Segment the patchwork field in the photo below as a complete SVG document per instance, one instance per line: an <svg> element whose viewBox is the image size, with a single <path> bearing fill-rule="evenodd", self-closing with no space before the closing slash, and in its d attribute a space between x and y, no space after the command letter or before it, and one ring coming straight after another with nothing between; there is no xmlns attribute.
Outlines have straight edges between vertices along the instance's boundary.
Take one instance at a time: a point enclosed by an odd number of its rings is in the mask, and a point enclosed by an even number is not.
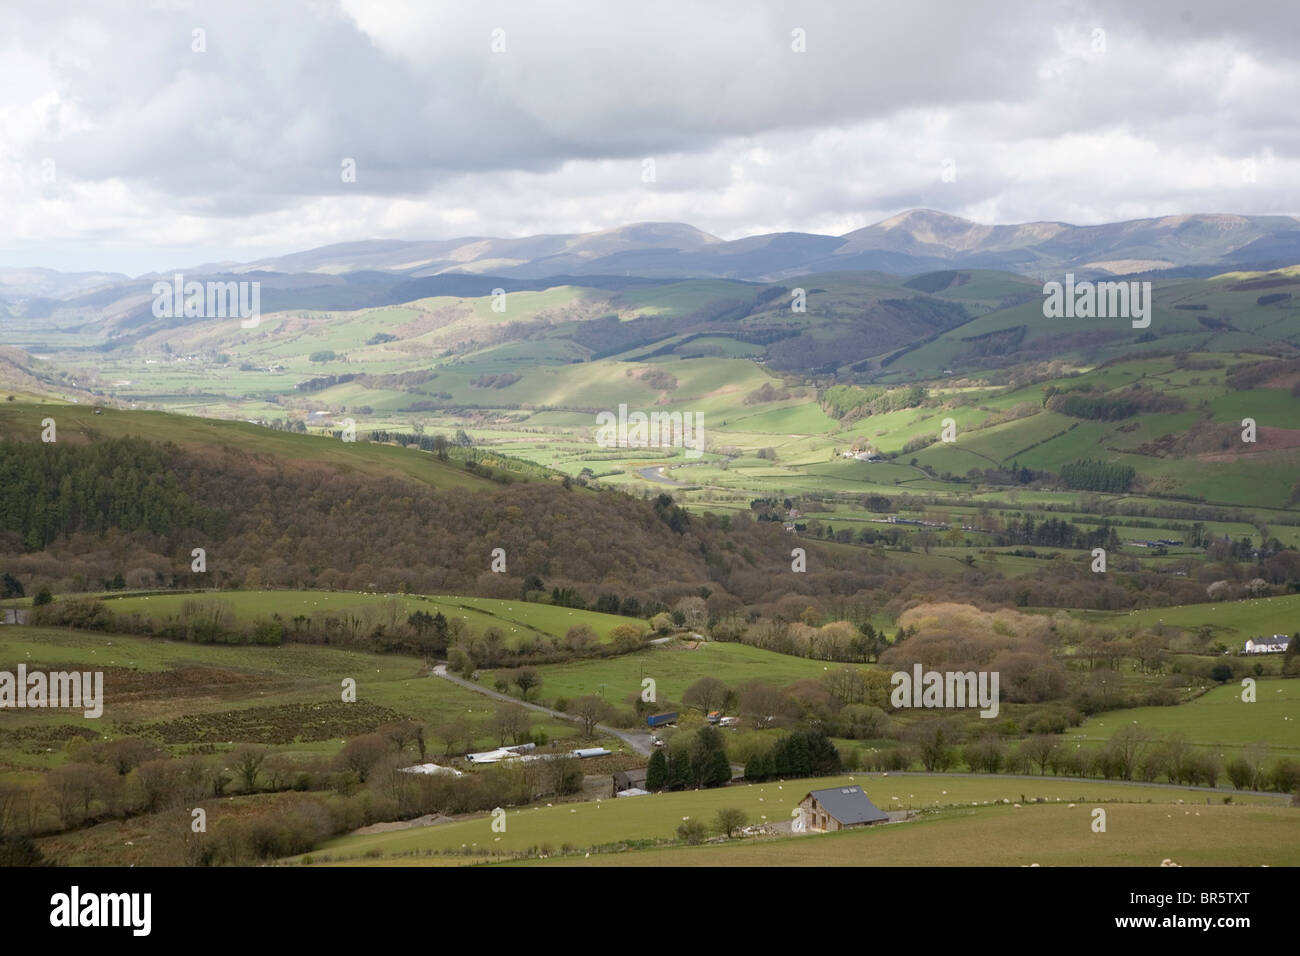
<svg viewBox="0 0 1300 956"><path fill-rule="evenodd" d="M73 630L0 625L0 670L13 671L20 662L29 669L104 670L103 716L91 719L76 711L38 710L6 711L0 726L0 771L59 765L65 757L59 745L72 727L107 735L155 733L170 745L205 743L224 745L248 741L311 753L337 751L346 737L370 731L379 724L405 715L436 728L461 717L476 725L484 722L496 705L479 694L443 680L421 675L423 662L416 658L300 644L275 647L208 645ZM554 738L575 734L573 724L534 714L534 723ZM342 682L349 678L356 682L356 704L342 703ZM474 744L486 748L498 742L481 727Z"/></svg>

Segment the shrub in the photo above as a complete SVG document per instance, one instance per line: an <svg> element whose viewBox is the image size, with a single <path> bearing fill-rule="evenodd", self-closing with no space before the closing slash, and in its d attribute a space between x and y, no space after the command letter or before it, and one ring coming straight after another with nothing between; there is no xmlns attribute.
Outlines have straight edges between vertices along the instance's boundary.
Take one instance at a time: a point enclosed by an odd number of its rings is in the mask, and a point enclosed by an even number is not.
<svg viewBox="0 0 1300 956"><path fill-rule="evenodd" d="M1277 763L1272 771L1271 778L1272 789L1284 793L1293 791L1300 786L1300 763L1284 758Z"/></svg>
<svg viewBox="0 0 1300 956"><path fill-rule="evenodd" d="M730 839L736 831L746 826L748 822L748 815L743 809L731 807L718 809L715 820L715 825L720 834Z"/></svg>
<svg viewBox="0 0 1300 956"><path fill-rule="evenodd" d="M703 842L708 834L708 828L702 820L686 819L677 827L677 837L688 844L697 845Z"/></svg>

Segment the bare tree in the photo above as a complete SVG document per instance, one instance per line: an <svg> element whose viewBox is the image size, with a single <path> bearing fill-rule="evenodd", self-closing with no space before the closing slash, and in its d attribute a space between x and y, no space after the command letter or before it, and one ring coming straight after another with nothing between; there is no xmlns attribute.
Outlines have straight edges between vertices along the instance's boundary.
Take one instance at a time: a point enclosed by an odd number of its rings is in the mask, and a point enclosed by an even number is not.
<svg viewBox="0 0 1300 956"><path fill-rule="evenodd" d="M1045 775L1047 767L1051 764L1060 747L1060 742L1054 735L1046 734L1040 734L1026 740L1021 746L1021 753L1033 764L1038 766L1040 773Z"/></svg>
<svg viewBox="0 0 1300 956"><path fill-rule="evenodd" d="M176 761L179 773L178 782L182 798L187 801L196 801L221 794L227 779L224 769L216 766L212 760L198 755L189 755Z"/></svg>
<svg viewBox="0 0 1300 956"><path fill-rule="evenodd" d="M15 832L25 832L24 812L32 796L32 788L25 784L17 781L0 780L0 836Z"/></svg>
<svg viewBox="0 0 1300 956"><path fill-rule="evenodd" d="M745 716L759 729L766 729L774 726L793 712L794 705L789 696L777 689L760 681L750 681L742 690L740 700L741 713Z"/></svg>
<svg viewBox="0 0 1300 956"><path fill-rule="evenodd" d="M515 744L521 743L531 728L531 721L527 709L518 704L508 703L499 707L489 722L489 727L497 736L499 745L504 746L508 740Z"/></svg>
<svg viewBox="0 0 1300 956"><path fill-rule="evenodd" d="M280 791L288 788L299 766L290 755L282 753L272 753L267 758L262 767L262 771L272 791Z"/></svg>
<svg viewBox="0 0 1300 956"><path fill-rule="evenodd" d="M242 781L244 792L251 793L256 789L256 780L262 765L269 753L265 747L243 746L236 750L232 756L232 762L236 775Z"/></svg>
<svg viewBox="0 0 1300 956"><path fill-rule="evenodd" d="M869 686L863 672L858 668L840 667L833 670L824 677L823 681L831 695L844 704L860 704L866 701Z"/></svg>
<svg viewBox="0 0 1300 956"><path fill-rule="evenodd" d="M955 760L955 745L958 741L961 727L951 718L939 718L919 721L907 728L906 737L915 747L926 771L931 772L947 770Z"/></svg>
<svg viewBox="0 0 1300 956"><path fill-rule="evenodd" d="M594 737L594 729L597 724L609 718L613 712L611 705L601 697L594 695L589 695L570 701L568 712L576 716L583 728L584 737L590 738Z"/></svg>
<svg viewBox="0 0 1300 956"><path fill-rule="evenodd" d="M154 743L137 738L127 737L114 740L105 744L100 753L103 761L120 775L124 776L141 764L164 756L164 751Z"/></svg>
<svg viewBox="0 0 1300 956"><path fill-rule="evenodd" d="M1105 748L1113 760L1116 768L1119 772L1121 779L1130 780L1153 739L1151 732L1138 726L1129 724L1113 735Z"/></svg>
<svg viewBox="0 0 1300 956"><path fill-rule="evenodd" d="M141 805L145 812L152 813L174 804L181 799L181 769L180 762L167 758L143 762L135 771L141 794Z"/></svg>
<svg viewBox="0 0 1300 956"><path fill-rule="evenodd" d="M417 743L423 736L423 727L419 722L412 720L400 720L383 724L375 731L386 738L394 746L397 756L400 758L409 744Z"/></svg>
<svg viewBox="0 0 1300 956"><path fill-rule="evenodd" d="M475 730L473 725L463 717L457 717L437 728L436 735L444 744L444 755L449 756L457 752L465 753L472 748Z"/></svg>
<svg viewBox="0 0 1300 956"><path fill-rule="evenodd" d="M49 788L53 803L63 825L70 826L85 820L89 816L93 803L98 799L111 800L120 777L108 768L98 765L75 762L54 768L46 776L46 784Z"/></svg>
<svg viewBox="0 0 1300 956"><path fill-rule="evenodd" d="M706 713L721 707L725 701L729 692L727 685L717 677L705 676L690 685L683 694L683 702L690 706L695 707Z"/></svg>
<svg viewBox="0 0 1300 956"><path fill-rule="evenodd" d="M342 765L355 773L359 781L364 783L376 763L388 752L389 746L388 741L381 735L372 733L359 736L347 742L340 755Z"/></svg>
<svg viewBox="0 0 1300 956"><path fill-rule="evenodd" d="M599 637L589 625L579 624L569 628L565 634L564 643L567 648L577 654L583 653L590 647L599 642Z"/></svg>
<svg viewBox="0 0 1300 956"><path fill-rule="evenodd" d="M674 611L683 614L683 625L693 630L702 630L708 623L708 611L706 601L701 597L693 595L681 598L674 606Z"/></svg>

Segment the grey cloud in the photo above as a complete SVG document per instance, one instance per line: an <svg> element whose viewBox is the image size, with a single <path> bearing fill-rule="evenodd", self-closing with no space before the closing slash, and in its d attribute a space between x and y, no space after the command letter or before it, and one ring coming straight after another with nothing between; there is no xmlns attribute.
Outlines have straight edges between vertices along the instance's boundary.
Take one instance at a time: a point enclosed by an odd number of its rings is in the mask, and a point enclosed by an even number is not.
<svg viewBox="0 0 1300 956"><path fill-rule="evenodd" d="M156 4L106 0L68 15L40 0L21 0L0 13L0 66L23 64L24 81L0 97L0 162L22 170L52 156L61 172L56 194L78 204L72 235L56 233L38 195L0 195L0 210L24 223L29 237L154 242L146 224L210 251L258 241L307 244L382 235L412 237L570 231L638 219L684 220L728 237L769 228L854 228L909 206L932 206L975 218L1060 219L1183 211L1292 212L1299 206L1293 172L1300 148L1291 99L1300 82L1295 37L1300 9L1248 3L1006 2L664 2L644 5L585 2L437 4L362 0ZM1264 172L1253 190L1206 171L1255 156ZM136 220L108 202L115 183L130 193ZM958 161L958 181L941 183L936 166L946 156ZM339 163L347 156L357 161L357 183L342 183ZM655 157L659 181L640 183L639 162ZM791 29L807 30L807 54L791 52ZM206 30L207 53L191 52L191 29ZM1106 30L1106 53L1089 51L1090 31ZM506 30L506 54L488 49L495 27ZM23 117L43 102L40 129ZM770 157L767 166L747 158L755 148ZM423 204L423 216L401 206L401 200Z"/></svg>

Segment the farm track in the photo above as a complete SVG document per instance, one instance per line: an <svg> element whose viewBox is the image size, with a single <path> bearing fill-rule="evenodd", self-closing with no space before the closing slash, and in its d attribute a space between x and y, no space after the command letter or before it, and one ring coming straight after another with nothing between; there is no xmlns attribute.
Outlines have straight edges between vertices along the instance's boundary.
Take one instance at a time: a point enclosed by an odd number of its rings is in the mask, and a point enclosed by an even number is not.
<svg viewBox="0 0 1300 956"><path fill-rule="evenodd" d="M441 678L475 692L504 702L517 703L527 708L567 722L573 722L573 717L560 711L537 704L531 703L484 687L474 682L448 674L444 665L438 665L434 670L434 676ZM633 733L598 724L595 729L621 740L642 756L650 756L652 736L647 733Z"/></svg>

